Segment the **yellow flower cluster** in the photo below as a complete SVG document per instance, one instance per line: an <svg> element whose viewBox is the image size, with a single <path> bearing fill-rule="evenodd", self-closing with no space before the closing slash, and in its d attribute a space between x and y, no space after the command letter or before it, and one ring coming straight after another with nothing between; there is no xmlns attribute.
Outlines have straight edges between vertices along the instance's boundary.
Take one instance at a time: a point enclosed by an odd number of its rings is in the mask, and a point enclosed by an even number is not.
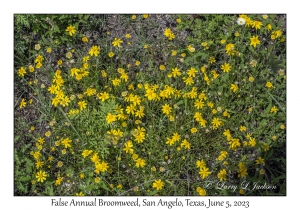
<svg viewBox="0 0 300 210"><path fill-rule="evenodd" d="M235 150L241 146L240 140L237 138L233 138L231 135L231 133L229 129L228 129L224 131L223 135L227 137L228 145L229 143L229 148L235 151Z"/></svg>
<svg viewBox="0 0 300 210"><path fill-rule="evenodd" d="M227 54L230 55L235 55L236 53L235 47L234 44L230 43L228 43L225 48Z"/></svg>
<svg viewBox="0 0 300 210"><path fill-rule="evenodd" d="M134 151L132 141L130 140L124 143L124 147L123 150L127 153L133 154Z"/></svg>
<svg viewBox="0 0 300 210"><path fill-rule="evenodd" d="M61 139L61 144L66 148L68 148L72 146L69 144L73 141L68 138L64 138L66 139Z"/></svg>
<svg viewBox="0 0 300 210"><path fill-rule="evenodd" d="M116 145L118 140L120 140L123 136L123 132L119 129L112 129L109 131L107 131L107 138L111 141L112 141L114 145Z"/></svg>
<svg viewBox="0 0 300 210"><path fill-rule="evenodd" d="M35 59L35 61L34 61L36 65L35 67L38 69L42 67L42 63L44 59L44 57L40 55L38 55Z"/></svg>
<svg viewBox="0 0 300 210"><path fill-rule="evenodd" d="M155 180L152 185L152 187L156 189L157 190L162 190L163 186L164 186L164 182L163 181L162 182L160 178L159 180Z"/></svg>
<svg viewBox="0 0 300 210"><path fill-rule="evenodd" d="M219 175L217 175L220 181L222 181L226 180L226 175L227 173L225 169L221 169L218 174Z"/></svg>
<svg viewBox="0 0 300 210"><path fill-rule="evenodd" d="M181 137L177 132L175 134L174 132L171 138L167 138L166 144L170 145L171 146L177 142L179 142Z"/></svg>
<svg viewBox="0 0 300 210"><path fill-rule="evenodd" d="M202 117L202 113L198 112L196 112L194 116L195 120L198 122L201 127L206 127L207 121Z"/></svg>
<svg viewBox="0 0 300 210"><path fill-rule="evenodd" d="M70 37L71 36L76 33L75 27L71 25L67 27L66 32L69 32Z"/></svg>
<svg viewBox="0 0 300 210"><path fill-rule="evenodd" d="M26 68L25 67L21 67L18 71L18 75L24 77L24 76L26 73Z"/></svg>
<svg viewBox="0 0 300 210"><path fill-rule="evenodd" d="M64 81L61 75L61 71L59 70L57 70L52 81L53 82L51 86L48 89L49 93L56 96L53 98L52 99L52 105L56 107L57 106L60 104L61 105L64 107L68 106L70 102L70 98L63 93L62 87L64 83Z"/></svg>
<svg viewBox="0 0 300 210"><path fill-rule="evenodd" d="M95 95L97 91L96 90L95 88L87 88L87 89L84 93L85 95L90 96Z"/></svg>
<svg viewBox="0 0 300 210"><path fill-rule="evenodd" d="M212 173L210 172L208 167L206 167L206 164L204 160L202 159L201 161L199 160L196 161L196 167L199 168L199 174L201 177L203 179L210 175Z"/></svg>
<svg viewBox="0 0 300 210"><path fill-rule="evenodd" d="M95 173L100 174L101 171L102 173L107 171L109 167L107 162L103 161L101 161L99 156L97 152L93 152L92 150L84 150L82 154L83 157L85 158L89 156L90 156L90 160L94 163L95 169ZM90 155L91 154L93 155Z"/></svg>
<svg viewBox="0 0 300 210"><path fill-rule="evenodd" d="M142 143L145 139L146 138L145 135L146 135L145 130L146 132L145 128L141 127L138 126L135 130L134 128L133 134L134 140L139 143Z"/></svg>
<svg viewBox="0 0 300 210"><path fill-rule="evenodd" d="M281 30L276 30L277 31L273 31L271 34L271 39L273 40L278 38L281 37L282 34Z"/></svg>
<svg viewBox="0 0 300 210"><path fill-rule="evenodd" d="M166 28L164 32L164 34L169 40L173 40L175 38L175 34L172 32L170 28Z"/></svg>
<svg viewBox="0 0 300 210"><path fill-rule="evenodd" d="M239 162L238 167L239 167L238 172L238 177L245 178L248 173L247 174L247 169L243 163L241 162Z"/></svg>
<svg viewBox="0 0 300 210"><path fill-rule="evenodd" d="M196 191L198 192L200 196L205 196L206 194L206 190L200 187L197 187Z"/></svg>
<svg viewBox="0 0 300 210"><path fill-rule="evenodd" d="M116 121L117 121L117 115L110 113L108 113L106 117L106 120L108 124L110 124Z"/></svg>
<svg viewBox="0 0 300 210"><path fill-rule="evenodd" d="M89 53L91 56L98 56L100 53L100 47L99 46L95 46L95 45L91 47Z"/></svg>
<svg viewBox="0 0 300 210"><path fill-rule="evenodd" d="M218 158L217 159L217 160L222 161L227 157L228 153L227 151L220 151L220 154Z"/></svg>
<svg viewBox="0 0 300 210"><path fill-rule="evenodd" d="M70 74L71 76L76 78L77 81L78 79L78 81L85 77L89 75L89 71L85 70L84 66L83 68L77 69L79 68L73 68L70 70Z"/></svg>
<svg viewBox="0 0 300 210"><path fill-rule="evenodd" d="M155 100L159 100L159 96L155 91L157 90L158 86L156 85L150 85L146 84L144 85L145 91L145 95L149 101Z"/></svg>

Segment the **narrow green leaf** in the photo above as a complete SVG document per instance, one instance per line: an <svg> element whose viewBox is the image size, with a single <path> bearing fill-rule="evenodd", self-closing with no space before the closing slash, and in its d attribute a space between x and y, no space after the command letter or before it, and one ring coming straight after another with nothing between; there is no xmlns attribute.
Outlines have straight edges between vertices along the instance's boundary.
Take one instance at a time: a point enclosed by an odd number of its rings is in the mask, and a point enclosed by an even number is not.
<svg viewBox="0 0 300 210"><path fill-rule="evenodd" d="M181 100L175 104L178 106L184 103L184 102L185 101Z"/></svg>
<svg viewBox="0 0 300 210"><path fill-rule="evenodd" d="M193 58L194 57L189 57L185 59L184 62L186 64L188 64Z"/></svg>
<svg viewBox="0 0 300 210"><path fill-rule="evenodd" d="M147 194L150 195L151 195L151 196L156 194L158 191L156 190L152 191L151 191Z"/></svg>
<svg viewBox="0 0 300 210"><path fill-rule="evenodd" d="M67 18L69 16L63 15L61 16L60 16L59 20L61 20Z"/></svg>
<svg viewBox="0 0 300 210"><path fill-rule="evenodd" d="M22 182L26 182L32 179L31 178L28 174L28 176L18 178L20 179L18 180Z"/></svg>
<svg viewBox="0 0 300 210"><path fill-rule="evenodd" d="M86 20L91 16L89 15L85 15L84 18L84 20Z"/></svg>
<svg viewBox="0 0 300 210"><path fill-rule="evenodd" d="M95 185L88 185L85 189L86 191L90 191L95 188Z"/></svg>
<svg viewBox="0 0 300 210"><path fill-rule="evenodd" d="M103 181L102 183L101 181L100 186L107 191L111 191Z"/></svg>
<svg viewBox="0 0 300 210"><path fill-rule="evenodd" d="M42 35L42 39L46 44L47 42L47 41L44 35Z"/></svg>
<svg viewBox="0 0 300 210"><path fill-rule="evenodd" d="M79 22L76 22L75 25L76 30L78 30Z"/></svg>

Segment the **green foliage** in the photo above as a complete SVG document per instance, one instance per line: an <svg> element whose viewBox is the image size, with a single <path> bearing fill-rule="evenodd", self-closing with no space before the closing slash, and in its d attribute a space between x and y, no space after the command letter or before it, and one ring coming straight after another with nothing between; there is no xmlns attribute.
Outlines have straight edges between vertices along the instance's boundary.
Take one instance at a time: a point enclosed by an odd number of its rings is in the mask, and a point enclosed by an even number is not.
<svg viewBox="0 0 300 210"><path fill-rule="evenodd" d="M22 28L20 27L27 27L25 28L30 29L30 22L34 20L34 15L28 14L16 14L15 17L15 28L19 30Z"/></svg>
<svg viewBox="0 0 300 210"><path fill-rule="evenodd" d="M16 149L14 151L14 184L15 194L23 195L27 195L30 192L32 176L32 173L34 169L34 164L31 159L29 159L27 155L28 153L28 148L32 146L29 144L22 147L21 152Z"/></svg>
<svg viewBox="0 0 300 210"><path fill-rule="evenodd" d="M266 18L261 15L246 15L246 25L237 24L238 15L152 15L148 16L114 15L15 15L15 150L14 158L15 166L15 195L73 195L81 193L85 195L226 195L286 195L286 78L285 74L286 60L284 16L270 15ZM240 190L243 182L273 185L276 189ZM207 185L218 181L238 187L235 191ZM71 34L65 30L70 26L75 26L75 32ZM251 40L256 36L261 41L254 46ZM154 186L158 180L162 180L163 186ZM27 102L22 108L21 100ZM22 67L27 70L22 74ZM29 70L31 64L34 69Z"/></svg>
<svg viewBox="0 0 300 210"><path fill-rule="evenodd" d="M117 106L114 100L110 100L101 104L99 110L91 110L87 109L82 111L81 115L76 115L71 118L71 122L76 130L83 134L82 141L87 144L87 149L93 149L100 154L101 158L105 159L109 153L108 147L113 143L108 139L106 134L103 131L111 127L108 123L107 125L106 117L108 113L112 113L116 110Z"/></svg>

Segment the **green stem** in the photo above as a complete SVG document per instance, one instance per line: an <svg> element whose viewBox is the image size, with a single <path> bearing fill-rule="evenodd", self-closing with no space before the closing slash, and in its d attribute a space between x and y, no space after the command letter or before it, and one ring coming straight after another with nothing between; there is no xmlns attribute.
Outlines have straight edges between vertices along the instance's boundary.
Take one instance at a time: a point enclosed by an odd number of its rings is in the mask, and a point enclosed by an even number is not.
<svg viewBox="0 0 300 210"><path fill-rule="evenodd" d="M63 108L59 107L58 108L61 112L62 114L66 119L71 126L72 128L78 136L81 141L82 141L82 139L80 135L75 128L69 119L66 114L62 109Z"/></svg>
<svg viewBox="0 0 300 210"><path fill-rule="evenodd" d="M269 91L266 92L270 95L270 96L276 103L279 107L284 113L285 114L286 114L285 110L281 105Z"/></svg>

